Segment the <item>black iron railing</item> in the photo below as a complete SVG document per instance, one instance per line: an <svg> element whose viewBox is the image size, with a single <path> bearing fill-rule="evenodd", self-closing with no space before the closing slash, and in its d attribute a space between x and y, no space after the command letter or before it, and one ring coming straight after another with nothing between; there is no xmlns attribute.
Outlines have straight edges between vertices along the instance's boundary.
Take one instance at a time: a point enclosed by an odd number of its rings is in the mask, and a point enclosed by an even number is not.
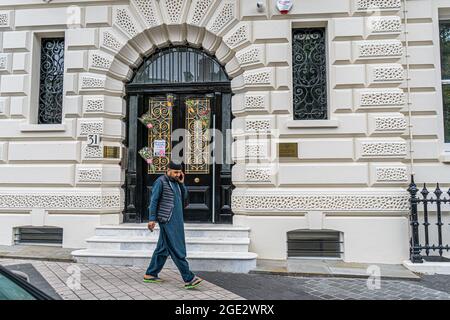
<svg viewBox="0 0 450 320"><path fill-rule="evenodd" d="M428 190L426 184L420 192L413 178L408 190L410 194L410 223L411 227L410 252L410 258L412 263L423 263L424 258L430 257L434 254L438 253L441 259L445 251L450 252L450 244L444 244L443 235L450 234L450 227L443 222L444 215L446 212L444 206L450 203L450 189L446 192L442 191L438 183L435 191L431 192ZM419 216L419 209L423 209L423 220ZM423 233L423 239L419 236Z"/></svg>

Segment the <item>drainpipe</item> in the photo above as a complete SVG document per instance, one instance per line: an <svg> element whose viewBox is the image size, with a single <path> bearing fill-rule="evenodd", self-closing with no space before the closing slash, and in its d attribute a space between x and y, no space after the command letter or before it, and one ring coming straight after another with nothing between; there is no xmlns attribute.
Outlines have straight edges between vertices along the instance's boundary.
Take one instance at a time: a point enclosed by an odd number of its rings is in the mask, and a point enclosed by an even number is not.
<svg viewBox="0 0 450 320"><path fill-rule="evenodd" d="M407 104L409 120L408 129L409 127L409 145L410 163L411 181L413 181L415 176L414 165L413 129L412 119L411 100L410 75L409 52L408 26L408 19L407 0L403 0L404 29L405 41L405 52L406 74L407 100Z"/></svg>
<svg viewBox="0 0 450 320"><path fill-rule="evenodd" d="M419 244L419 236L418 227L419 225L417 215L417 204L415 196L417 192L417 189L415 183L414 160L413 137L413 132L411 103L410 72L409 55L408 20L407 0L403 0L404 29L405 41L405 52L406 74L407 98L407 104L409 119L409 143L410 165L411 179L408 191L411 195L410 200L410 205L408 217L410 226L408 231L410 242L410 261L415 262L421 262L420 255L420 251L414 250L415 246Z"/></svg>

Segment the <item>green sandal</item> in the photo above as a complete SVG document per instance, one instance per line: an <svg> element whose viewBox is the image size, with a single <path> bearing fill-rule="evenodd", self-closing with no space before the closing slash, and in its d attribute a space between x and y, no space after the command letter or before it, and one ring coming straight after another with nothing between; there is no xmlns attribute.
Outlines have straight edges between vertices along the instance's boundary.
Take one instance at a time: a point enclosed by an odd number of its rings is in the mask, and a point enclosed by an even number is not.
<svg viewBox="0 0 450 320"><path fill-rule="evenodd" d="M185 284L185 289L194 289L198 287L200 285L203 280L203 279L196 277L190 282Z"/></svg>
<svg viewBox="0 0 450 320"><path fill-rule="evenodd" d="M149 278L144 278L144 283L160 283L164 281L161 278L157 277L153 277Z"/></svg>

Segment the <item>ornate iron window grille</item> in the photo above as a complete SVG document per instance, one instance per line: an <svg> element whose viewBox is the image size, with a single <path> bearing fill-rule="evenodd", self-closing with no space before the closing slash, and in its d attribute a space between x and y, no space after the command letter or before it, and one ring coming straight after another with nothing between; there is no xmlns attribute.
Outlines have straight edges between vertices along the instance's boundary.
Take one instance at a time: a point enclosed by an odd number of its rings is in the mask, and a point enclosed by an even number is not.
<svg viewBox="0 0 450 320"><path fill-rule="evenodd" d="M219 83L224 82L228 83L229 79L222 67L217 61L206 53L200 50L188 47L180 46L182 47L172 47L161 49L144 62L144 63L138 70L131 84L189 84L212 83Z"/></svg>
<svg viewBox="0 0 450 320"><path fill-rule="evenodd" d="M328 118L327 94L327 69L325 32L325 28L304 28L293 30L293 80L294 102L294 120L324 120Z"/></svg>
<svg viewBox="0 0 450 320"><path fill-rule="evenodd" d="M38 121L39 124L58 124L62 123L63 86L64 68L64 38L43 38L41 41L40 78L39 106Z"/></svg>

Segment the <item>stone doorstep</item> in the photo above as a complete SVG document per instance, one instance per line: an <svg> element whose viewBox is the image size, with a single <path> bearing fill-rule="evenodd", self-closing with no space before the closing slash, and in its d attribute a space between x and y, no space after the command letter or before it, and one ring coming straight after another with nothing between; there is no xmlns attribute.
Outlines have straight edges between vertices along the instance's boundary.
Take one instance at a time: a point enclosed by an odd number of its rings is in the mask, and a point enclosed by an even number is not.
<svg viewBox="0 0 450 320"><path fill-rule="evenodd" d="M86 249L81 250L72 251L72 255L76 257L93 257L124 258L143 258L147 259L151 258L152 254L151 252L135 251L126 251L122 250L114 251L101 251ZM192 251L187 254L187 259L209 259L226 260L230 259L235 260L252 260L257 258L257 255L255 253L247 252L192 252Z"/></svg>
<svg viewBox="0 0 450 320"><path fill-rule="evenodd" d="M412 263L412 262L408 260L403 262L403 266L407 268L409 270L415 273L429 275L450 275L450 262L431 262L425 261L422 263Z"/></svg>
<svg viewBox="0 0 450 320"><path fill-rule="evenodd" d="M244 237L248 238L250 230L248 227L238 227L222 225L202 224L195 225L191 224L185 226L184 230L185 230L186 237L207 237L207 236L219 238L239 238ZM123 224L121 225L108 225L96 227L95 236L104 237L139 237L158 238L160 229L158 224L152 233L147 229L147 225L140 224L136 225Z"/></svg>
<svg viewBox="0 0 450 320"><path fill-rule="evenodd" d="M407 280L420 281L420 277L403 266L399 265L348 263L336 260L325 260L295 259L294 262L289 261L257 259L257 268L249 272L252 274L261 274L287 276L302 277L328 277L351 278L362 278L366 279L370 276L367 272L367 268L373 265L380 267L381 275L381 279L398 280Z"/></svg>
<svg viewBox="0 0 450 320"><path fill-rule="evenodd" d="M209 224L193 224L185 223L185 230L196 230L229 231L250 231L250 227L236 226L231 225ZM127 224L111 225L106 225L98 226L97 229L104 229L109 230L107 229L115 230L113 229L126 230L147 230L147 224L145 223L136 224L126 223ZM159 225L157 224L154 230L159 230Z"/></svg>
<svg viewBox="0 0 450 320"><path fill-rule="evenodd" d="M189 237L185 237L186 243L199 244L239 244L246 245L250 244L250 238L226 237ZM103 236L94 236L94 237L87 239L87 243L96 243L94 242L103 243L158 243L158 237L125 237Z"/></svg>

